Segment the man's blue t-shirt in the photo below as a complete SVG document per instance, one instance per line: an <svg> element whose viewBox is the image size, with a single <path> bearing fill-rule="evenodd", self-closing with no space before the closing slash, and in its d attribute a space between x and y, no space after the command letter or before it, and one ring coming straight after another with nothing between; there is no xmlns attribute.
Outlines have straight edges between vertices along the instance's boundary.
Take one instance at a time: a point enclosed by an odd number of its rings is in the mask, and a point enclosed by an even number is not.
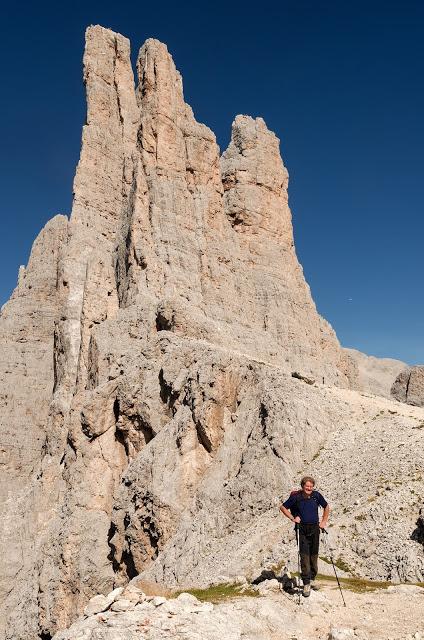
<svg viewBox="0 0 424 640"><path fill-rule="evenodd" d="M319 524L318 505L324 508L327 506L327 502L322 495L317 491L313 491L309 498L304 496L303 492L301 492L292 494L283 504L284 507L290 510L293 516L300 516L302 524Z"/></svg>

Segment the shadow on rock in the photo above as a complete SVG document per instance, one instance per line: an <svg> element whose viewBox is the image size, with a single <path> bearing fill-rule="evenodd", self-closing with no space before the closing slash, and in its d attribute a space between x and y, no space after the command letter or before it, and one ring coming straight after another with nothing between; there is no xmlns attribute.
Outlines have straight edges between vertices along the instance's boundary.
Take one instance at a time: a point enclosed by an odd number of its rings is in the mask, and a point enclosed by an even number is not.
<svg viewBox="0 0 424 640"><path fill-rule="evenodd" d="M411 539L419 543L424 545L424 506L420 511L419 516L416 522L416 528L411 534L410 539Z"/></svg>
<svg viewBox="0 0 424 640"><path fill-rule="evenodd" d="M298 589L296 578L291 576L288 572L284 571L279 577L273 570L262 570L261 574L253 580L250 584L257 585L265 581L272 580L276 580L282 585L282 589L286 592L292 594L296 593Z"/></svg>

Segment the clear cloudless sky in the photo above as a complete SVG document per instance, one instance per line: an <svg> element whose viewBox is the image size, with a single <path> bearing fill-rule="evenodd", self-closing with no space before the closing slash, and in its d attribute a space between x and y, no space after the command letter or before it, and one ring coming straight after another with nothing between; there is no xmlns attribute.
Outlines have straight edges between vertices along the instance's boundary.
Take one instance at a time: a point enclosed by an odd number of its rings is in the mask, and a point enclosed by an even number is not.
<svg viewBox="0 0 424 640"><path fill-rule="evenodd" d="M163 0L159 2L98 1L32 2L3 3L0 44L2 65L1 91L0 202L0 305L7 300L15 286L19 264L26 264L32 242L46 221L57 213L70 213L72 198L72 181L79 155L81 130L85 115L85 95L81 77L85 26L98 23L130 37L133 59L147 36L165 41L184 79L185 95L198 120L213 128L222 150L228 143L232 119L238 112L262 117L280 138L283 159L290 172L290 196L297 251L320 313L333 325L342 343L374 355L399 358L410 363L424 363L423 220L424 182L424 2L286 0L191 2Z"/></svg>

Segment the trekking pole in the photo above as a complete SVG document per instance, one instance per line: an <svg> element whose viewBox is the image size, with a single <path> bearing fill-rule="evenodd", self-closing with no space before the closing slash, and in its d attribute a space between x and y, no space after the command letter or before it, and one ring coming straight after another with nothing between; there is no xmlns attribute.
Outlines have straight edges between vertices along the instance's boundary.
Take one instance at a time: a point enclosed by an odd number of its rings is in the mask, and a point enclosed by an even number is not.
<svg viewBox="0 0 424 640"><path fill-rule="evenodd" d="M296 523L295 526L295 531L297 547L298 565L298 605L300 605L301 599L300 588L301 564L300 553L299 532L299 528L300 528L298 523Z"/></svg>
<svg viewBox="0 0 424 640"><path fill-rule="evenodd" d="M343 603L346 608L346 605L343 594L340 582L338 577L333 559L332 553L329 548L328 545L328 538L326 538L326 548L330 556L330 558L333 568L337 582L341 595L343 602ZM324 529L321 529L322 532L328 536L328 531Z"/></svg>

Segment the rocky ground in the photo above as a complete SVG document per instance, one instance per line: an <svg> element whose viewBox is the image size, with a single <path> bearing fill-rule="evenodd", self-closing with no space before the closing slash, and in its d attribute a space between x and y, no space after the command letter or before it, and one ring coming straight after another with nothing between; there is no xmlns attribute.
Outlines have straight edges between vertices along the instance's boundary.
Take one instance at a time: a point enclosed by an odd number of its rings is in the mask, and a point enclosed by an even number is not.
<svg viewBox="0 0 424 640"><path fill-rule="evenodd" d="M353 573L379 580L410 581L424 580L424 554L423 550L424 534L420 514L424 504L424 478L422 462L422 453L424 445L424 413L422 409L391 401L368 394L359 394L346 390L334 390L335 395L346 399L346 421L333 431L315 457L310 466L319 479L329 501L333 507L331 519L333 539L337 541L338 553L344 563ZM355 404L368 411L368 416L361 421L351 419Z"/></svg>
<svg viewBox="0 0 424 640"><path fill-rule="evenodd" d="M257 595L220 598L214 603L200 600L190 593L183 593L175 597L145 595L133 582L124 590L119 588L107 596L95 596L86 607L84 616L66 630L56 634L53 640L157 640L174 639L197 640L284 640L422 640L424 636L424 588L412 585L395 585L371 591L356 592L344 583L345 608L336 584L323 580L321 591L313 592L309 599L289 594L281 590L277 579L261 583L257 588Z"/></svg>
<svg viewBox="0 0 424 640"><path fill-rule="evenodd" d="M330 545L339 567L347 569L347 574L378 580L413 582L424 580L424 555L422 531L419 524L424 494L424 476L422 472L422 452L424 444L424 409L376 396L343 389L312 386L295 380L293 386L283 394L291 397L290 421L292 425L301 415L303 428L296 429L291 441L310 440L310 431L315 430L316 446L306 459L298 459L291 477L292 484L272 470L268 460L262 463L260 475L267 481L258 484L263 495L268 494L272 485L275 493L272 507L234 528L214 537L206 535L207 527L195 524L213 513L217 519L224 509L225 500L214 500L181 526L179 556L173 556L165 550L143 577L175 587L201 586L233 579L241 573L252 579L263 569L283 563L290 567L296 567L296 551L292 524L279 513L278 505L294 486L295 480L305 474L312 474L331 505L330 527ZM325 411L325 423L332 423L333 431L319 443L318 414ZM246 493L251 501L256 485L251 482ZM207 491L212 492L213 476L206 477ZM190 560L194 548L198 555L195 563ZM288 449L285 442L281 447L283 457ZM275 393L283 388L281 377ZM180 582L175 582L175 574L183 576ZM190 567L190 572L183 574L185 565ZM241 414L239 420L246 421L247 417ZM202 545L202 534L208 540ZM268 395L272 387L268 379ZM279 404L275 399L274 412Z"/></svg>

